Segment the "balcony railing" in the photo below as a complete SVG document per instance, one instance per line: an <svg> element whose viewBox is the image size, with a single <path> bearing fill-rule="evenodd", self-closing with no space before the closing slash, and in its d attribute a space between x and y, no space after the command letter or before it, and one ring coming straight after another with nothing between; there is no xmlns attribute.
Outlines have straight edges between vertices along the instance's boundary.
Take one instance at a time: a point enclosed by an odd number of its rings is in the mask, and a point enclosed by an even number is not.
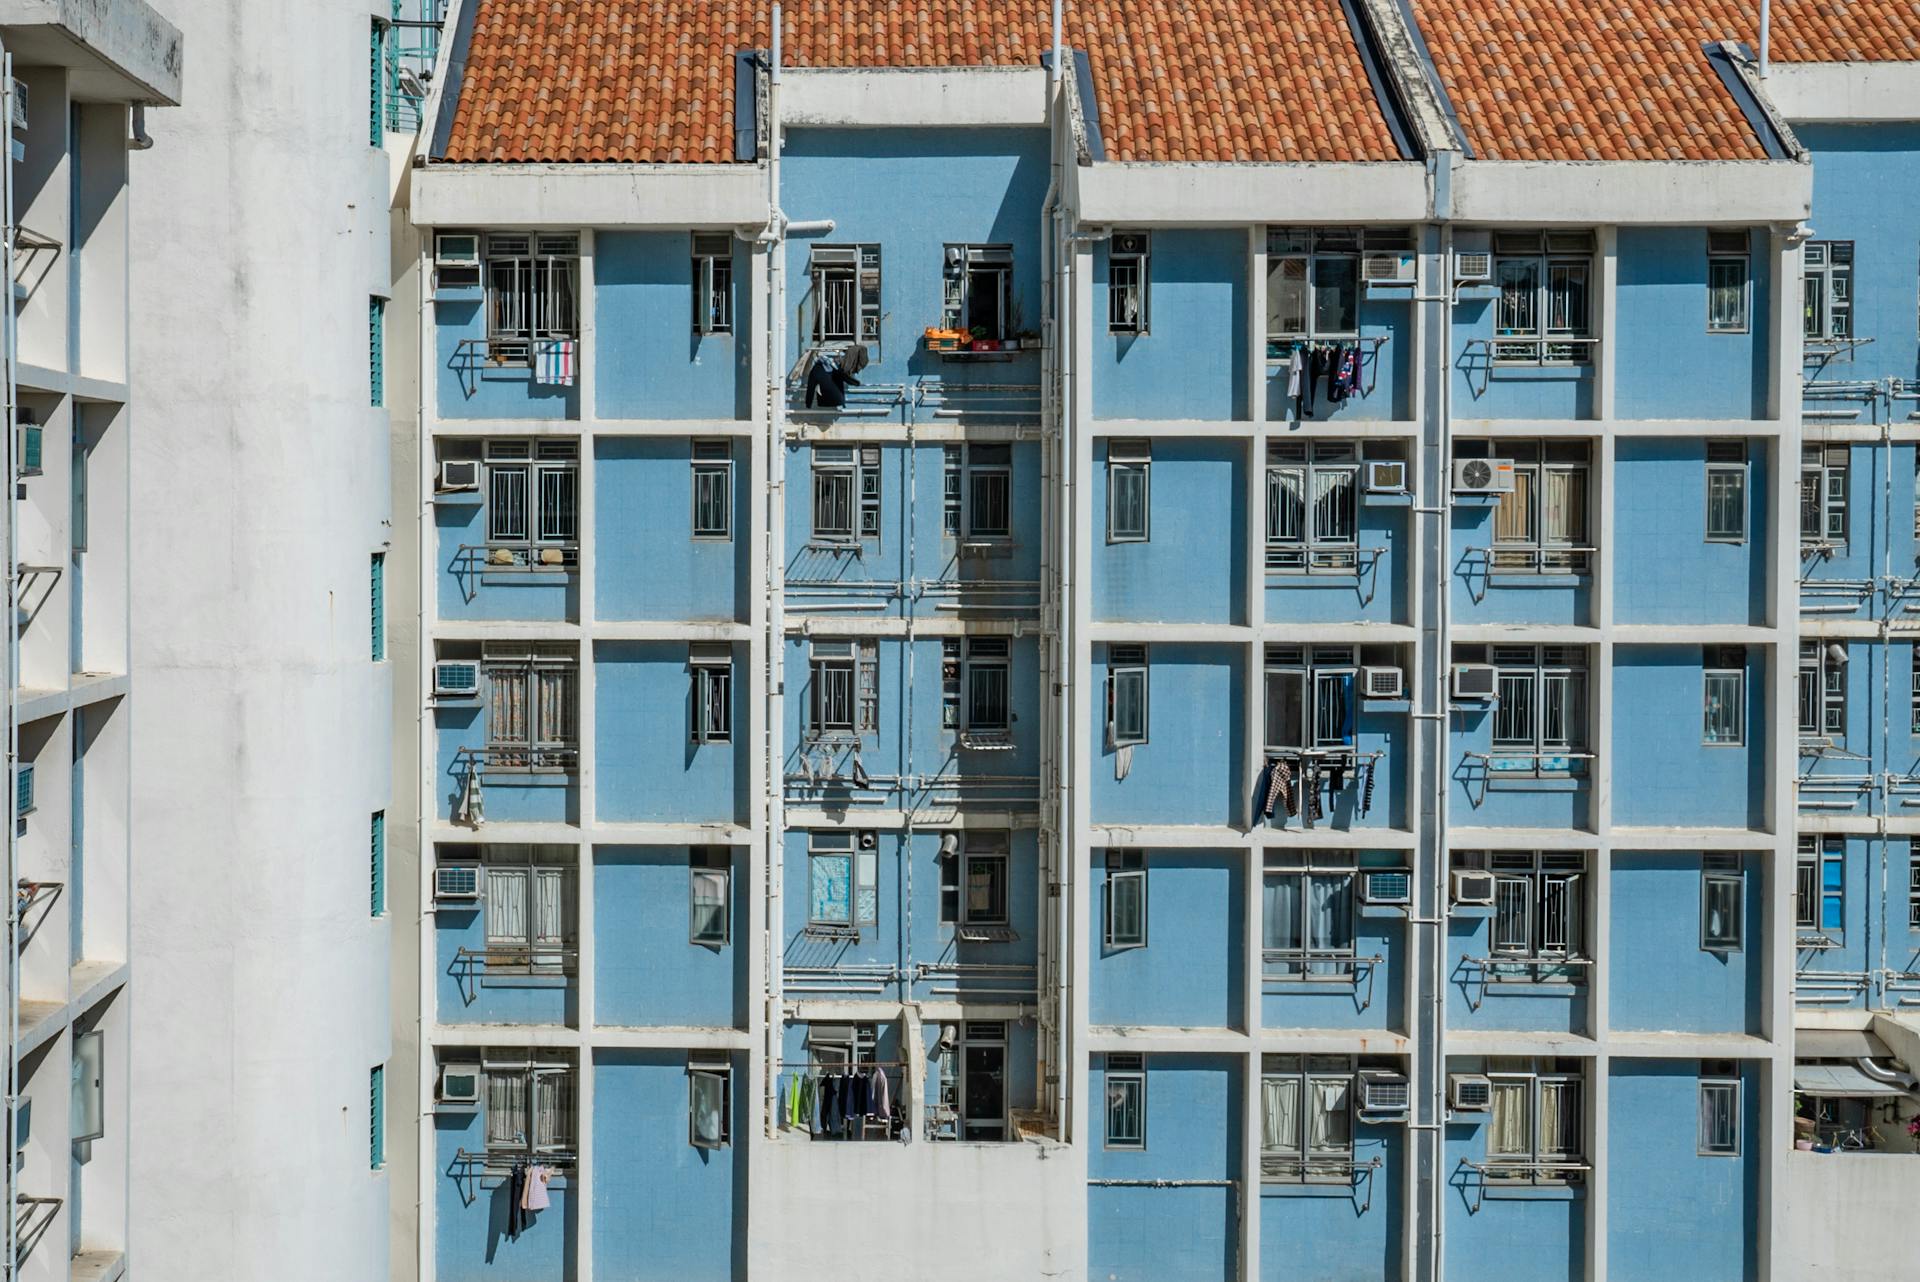
<svg viewBox="0 0 1920 1282"><path fill-rule="evenodd" d="M1485 1190L1490 1185L1496 1188L1517 1184L1563 1186L1580 1184L1593 1169L1590 1163L1574 1159L1564 1160L1510 1161L1491 1160L1482 1162L1462 1160L1461 1169L1479 1178L1467 1181L1472 1186L1468 1194L1468 1214L1475 1215L1483 1208Z"/></svg>
<svg viewBox="0 0 1920 1282"><path fill-rule="evenodd" d="M1593 959L1565 954L1524 954L1513 953L1462 957L1461 967L1477 976L1477 983L1462 977L1461 984L1468 1007L1474 1011L1480 1010L1490 992L1514 985L1577 984L1586 982L1580 971L1593 965Z"/></svg>
<svg viewBox="0 0 1920 1282"><path fill-rule="evenodd" d="M1282 949L1263 949L1262 982L1274 985L1296 984L1352 987L1355 991L1356 1012L1365 1012L1373 998L1377 968L1385 964L1386 958L1381 955L1360 956L1350 950Z"/></svg>

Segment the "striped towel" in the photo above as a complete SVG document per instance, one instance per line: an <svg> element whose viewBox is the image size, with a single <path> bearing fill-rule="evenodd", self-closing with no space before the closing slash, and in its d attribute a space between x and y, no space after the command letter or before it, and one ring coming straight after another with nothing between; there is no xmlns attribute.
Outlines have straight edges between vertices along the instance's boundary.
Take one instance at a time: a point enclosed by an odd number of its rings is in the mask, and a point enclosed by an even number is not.
<svg viewBox="0 0 1920 1282"><path fill-rule="evenodd" d="M536 347L534 370L534 381L541 384L561 386L573 386L577 371L577 339L562 338L541 341Z"/></svg>

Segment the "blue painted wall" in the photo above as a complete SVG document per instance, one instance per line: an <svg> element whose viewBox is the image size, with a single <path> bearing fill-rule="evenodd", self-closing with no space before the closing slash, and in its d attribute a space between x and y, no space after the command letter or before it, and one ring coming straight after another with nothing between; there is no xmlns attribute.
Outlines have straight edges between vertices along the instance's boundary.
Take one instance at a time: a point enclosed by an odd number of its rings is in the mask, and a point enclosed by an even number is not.
<svg viewBox="0 0 1920 1282"><path fill-rule="evenodd" d="M436 1001L439 1021L450 1024L563 1024L577 1016L577 989L570 977L488 975L484 965L460 960L456 954L461 946L477 951L486 950L484 905L448 901L436 904L433 920L435 929Z"/></svg>
<svg viewBox="0 0 1920 1282"><path fill-rule="evenodd" d="M1110 245L1095 248L1092 285L1095 317L1092 367L1095 418L1246 420L1248 339L1248 239L1243 229L1160 229L1151 233L1149 335L1108 334Z"/></svg>
<svg viewBox="0 0 1920 1282"><path fill-rule="evenodd" d="M1378 1159L1383 1165L1351 1188L1290 1184L1261 1184L1259 1191L1261 1226L1259 1277L1267 1282L1397 1282L1402 1276L1403 1207L1406 1161L1405 1128L1355 1125L1354 1146L1356 1163Z"/></svg>
<svg viewBox="0 0 1920 1282"><path fill-rule="evenodd" d="M1236 709L1248 706L1244 662L1237 647L1171 643L1149 647L1148 743L1133 747L1130 775L1122 782L1114 778L1114 751L1106 747L1104 696L1092 701L1087 743L1102 746L1092 764L1092 822L1233 823L1243 816L1249 784ZM1093 680L1104 689L1108 646L1095 642L1092 657Z"/></svg>
<svg viewBox="0 0 1920 1282"><path fill-rule="evenodd" d="M1222 1282L1231 1277L1238 1239L1234 1191L1226 1187L1119 1187L1094 1185L1088 1189L1089 1276L1120 1282ZM1243 1132L1240 1104L1244 1074L1239 1062L1223 1056L1152 1055L1146 1058L1146 1148L1135 1152L1104 1149L1104 1115L1094 1121L1087 1154L1089 1179L1230 1179L1238 1174ZM1105 1056L1094 1055L1090 1067L1090 1099L1104 1101Z"/></svg>
<svg viewBox="0 0 1920 1282"><path fill-rule="evenodd" d="M487 362L484 347L461 347L462 341L486 339L486 312L481 290L475 289L440 298L432 304L437 408L440 418L452 420L491 419L553 421L580 417L580 380L569 386L535 384L527 366L495 366ZM592 365L583 352L580 367L590 372Z"/></svg>
<svg viewBox="0 0 1920 1282"><path fill-rule="evenodd" d="M1265 573L1267 622L1358 622L1409 623L1411 604L1406 581L1409 570L1405 552L1409 515L1408 508L1371 501L1364 493L1358 508L1356 546L1361 558L1359 575Z"/></svg>
<svg viewBox="0 0 1920 1282"><path fill-rule="evenodd" d="M1746 906L1744 948L1736 952L1709 952L1700 947L1702 916L1702 856L1688 852L1640 852L1616 851L1611 875L1610 1018L1616 1030L1759 1034L1763 990L1763 911L1766 893L1760 858L1742 856Z"/></svg>
<svg viewBox="0 0 1920 1282"><path fill-rule="evenodd" d="M1487 754L1493 749L1494 704L1459 704L1451 717L1456 808L1453 820L1461 825L1574 828L1590 826L1591 762L1586 763L1588 774L1574 777L1531 779L1490 772L1484 759L1467 757L1468 752ZM1593 684L1590 673L1588 735L1591 746Z"/></svg>
<svg viewBox="0 0 1920 1282"><path fill-rule="evenodd" d="M1657 1282L1680 1277L1696 1282L1742 1282L1759 1276L1754 1231L1759 1173L1764 1157L1759 1138L1759 1074L1751 1064L1742 1071L1742 1153L1738 1156L1698 1156L1698 1061L1614 1060L1610 1068L1608 1218L1609 1277L1620 1282Z"/></svg>
<svg viewBox="0 0 1920 1282"><path fill-rule="evenodd" d="M1157 850L1146 853L1148 939L1146 948L1106 949L1106 851L1095 850L1091 872L1096 927L1091 940L1091 1021L1096 1024L1244 1027L1245 895L1244 855L1239 852Z"/></svg>
<svg viewBox="0 0 1920 1282"><path fill-rule="evenodd" d="M727 540L694 539L691 534L692 491L691 438L615 438L595 441L595 612L603 620L745 621L750 597L748 531L753 519L747 438L734 438L733 537Z"/></svg>
<svg viewBox="0 0 1920 1282"><path fill-rule="evenodd" d="M435 1249L437 1277L447 1282L570 1282L576 1275L578 1234L571 1177L559 1176L549 1183L550 1208L537 1214L535 1223L510 1242L506 1236L510 1200L505 1175L481 1176L479 1166L465 1164L455 1156L461 1148L473 1154L485 1150L485 1106L468 1113L438 1112L432 1116L436 1170Z"/></svg>
<svg viewBox="0 0 1920 1282"><path fill-rule="evenodd" d="M578 797L574 774L535 773L487 772L482 774L485 815L488 822L576 822L578 817ZM436 748L435 783L441 793L436 804L437 814L444 819L451 816L467 775L457 755L460 748L485 749L487 741L487 717L484 699L467 703L441 702L433 708Z"/></svg>
<svg viewBox="0 0 1920 1282"><path fill-rule="evenodd" d="M437 533L437 595L440 617L446 621L499 620L566 621L578 618L578 574L568 570L536 571L517 568L491 569L485 565L487 532L483 495L474 492L436 496L433 519Z"/></svg>
<svg viewBox="0 0 1920 1282"><path fill-rule="evenodd" d="M1746 666L1746 737L1745 746L1703 745L1704 707L1702 652L1699 646L1615 646L1613 692L1613 820L1621 825L1760 826L1765 794L1765 665L1759 650L1750 651Z"/></svg>
<svg viewBox="0 0 1920 1282"><path fill-rule="evenodd" d="M595 679L597 802L600 820L619 822L727 822L744 814L748 752L745 747L748 709L740 697L747 686L745 646L734 646L734 693L732 742L696 744L691 739L692 694L688 666L688 646L681 642L602 642L596 645Z"/></svg>
<svg viewBox="0 0 1920 1282"><path fill-rule="evenodd" d="M1766 228L1757 229L1750 239L1750 324L1745 334L1707 332L1707 231L1702 228L1619 228L1617 240L1619 316L1616 325L1616 416L1626 418L1754 419L1765 415L1769 374L1766 357L1770 311L1770 259Z"/></svg>
<svg viewBox="0 0 1920 1282"><path fill-rule="evenodd" d="M1240 441L1155 439L1149 477L1150 541L1107 543L1104 538L1108 498L1107 439L1095 440L1091 498L1096 523L1092 562L1092 604L1095 619L1158 622L1244 623L1247 532L1246 450Z"/></svg>
<svg viewBox="0 0 1920 1282"><path fill-rule="evenodd" d="M1814 155L1813 227L1821 240L1851 240L1856 243L1854 333L1875 342L1821 368L1808 364L1821 379L1850 380L1895 377L1911 380L1920 374L1920 335L1916 328L1913 280L1914 245L1920 242L1920 185L1915 178L1911 160L1920 152L1920 125L1904 123L1880 125L1795 124L1795 134Z"/></svg>
<svg viewBox="0 0 1920 1282"><path fill-rule="evenodd" d="M1700 438L1648 439L1625 437L1617 439L1613 511L1615 612L1617 622L1637 624L1710 623L1758 624L1764 620L1771 475L1763 440L1748 443L1748 540L1740 544L1706 541L1706 443Z"/></svg>
<svg viewBox="0 0 1920 1282"><path fill-rule="evenodd" d="M1531 1282L1578 1282L1583 1278L1586 1192L1583 1188L1559 1188L1488 1190L1476 1214L1471 1212L1479 1177L1462 1163L1486 1160L1487 1114L1478 1114L1476 1124L1449 1124L1445 1129L1445 1163L1450 1190L1445 1202L1445 1264L1447 1275L1468 1278L1524 1278ZM1450 1060L1449 1071L1482 1071L1478 1061Z"/></svg>
<svg viewBox="0 0 1920 1282"><path fill-rule="evenodd" d="M1494 541L1495 503L1475 498L1454 503L1451 520L1452 593L1450 605L1456 620L1466 624L1507 623L1589 625L1595 623L1591 606L1591 574L1517 572L1509 569L1492 570L1489 553ZM1590 514L1589 537L1596 535L1601 514Z"/></svg>
<svg viewBox="0 0 1920 1282"><path fill-rule="evenodd" d="M746 1162L735 1160L750 1123L746 1105L745 1056L733 1055L731 1147L698 1149L689 1142L689 1093L686 1053L677 1051L601 1050L595 1058L593 1276L627 1282L728 1282L736 1276L735 1206L744 1204Z"/></svg>
<svg viewBox="0 0 1920 1282"><path fill-rule="evenodd" d="M740 333L702 336L693 329L692 233L674 232L602 232L595 237L596 407L599 417L636 419L733 418L747 413L749 338ZM750 257L736 241L734 259L734 306L737 331L745 331L751 310Z"/></svg>
<svg viewBox="0 0 1920 1282"><path fill-rule="evenodd" d="M595 849L593 922L596 976L595 1019L599 1025L743 1026L747 986L743 937L749 926L750 897L743 860L736 858L732 883L731 943L719 947L690 943L690 898L688 852L685 847L602 847Z"/></svg>

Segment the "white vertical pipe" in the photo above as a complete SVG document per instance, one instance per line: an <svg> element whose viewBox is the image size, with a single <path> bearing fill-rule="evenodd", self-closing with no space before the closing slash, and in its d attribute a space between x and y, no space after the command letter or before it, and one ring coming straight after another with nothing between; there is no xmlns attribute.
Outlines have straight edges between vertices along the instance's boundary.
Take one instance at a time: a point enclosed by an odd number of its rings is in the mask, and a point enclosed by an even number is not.
<svg viewBox="0 0 1920 1282"><path fill-rule="evenodd" d="M6 635L7 682L6 719L8 778L11 791L19 754L19 633L16 625L19 594L18 510L17 405L17 310L10 305L4 308L4 329L0 333L0 346L4 346L6 418L4 454L5 463L7 620ZM19 855L16 824L10 820L5 824L7 913L6 948L6 992L8 1035L5 1206L6 1235L0 1276L14 1277L18 1248L18 1229L14 1211L17 1192L13 1118L20 1091L19 1070L20 922L10 898L19 880ZM12 54L0 45L0 96L4 96L4 108L0 108L0 143L10 145L13 133ZM14 165L9 161L3 165L5 253L8 264L15 262Z"/></svg>
<svg viewBox="0 0 1920 1282"><path fill-rule="evenodd" d="M763 1074L764 1116L771 1126L777 1103L781 1017L781 960L775 947L784 843L784 786L781 765L781 738L784 728L784 605L780 577L784 571L785 278L786 226L780 207L779 175L782 140L780 110L781 63L783 54L782 7L773 5L768 109L767 370L766 492L763 567L766 610L763 750L766 791L764 818L765 884L763 936L767 1065Z"/></svg>
<svg viewBox="0 0 1920 1282"><path fill-rule="evenodd" d="M1771 0L1761 0L1759 46L1759 75L1764 79L1768 73L1770 53Z"/></svg>

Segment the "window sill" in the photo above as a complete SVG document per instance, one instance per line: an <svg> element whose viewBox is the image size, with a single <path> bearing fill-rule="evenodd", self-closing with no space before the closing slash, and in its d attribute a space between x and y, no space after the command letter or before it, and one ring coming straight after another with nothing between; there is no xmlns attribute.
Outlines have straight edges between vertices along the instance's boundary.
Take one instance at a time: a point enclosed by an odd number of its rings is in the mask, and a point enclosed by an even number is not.
<svg viewBox="0 0 1920 1282"><path fill-rule="evenodd" d="M1414 506L1414 497L1410 492L1400 491L1362 491L1362 502L1363 506L1410 508Z"/></svg>
<svg viewBox="0 0 1920 1282"><path fill-rule="evenodd" d="M1572 998L1585 989L1586 985L1563 980L1533 980L1522 978L1508 978L1487 974L1484 980L1484 990L1487 997L1493 995L1534 998Z"/></svg>
<svg viewBox="0 0 1920 1282"><path fill-rule="evenodd" d="M1537 776L1529 774L1509 774L1496 770L1490 770L1487 775L1487 787L1493 791L1554 793L1580 791L1589 785L1585 775L1567 775Z"/></svg>
<svg viewBox="0 0 1920 1282"><path fill-rule="evenodd" d="M574 978L566 975L487 975L480 977L480 988L525 989L562 989L572 986Z"/></svg>
<svg viewBox="0 0 1920 1282"><path fill-rule="evenodd" d="M1479 1191L1485 1200L1542 1201L1571 1201L1580 1199L1584 1194L1584 1185L1569 1183L1547 1184L1526 1184L1517 1180L1509 1181L1488 1177L1483 1179Z"/></svg>
<svg viewBox="0 0 1920 1282"><path fill-rule="evenodd" d="M1260 1185L1260 1197L1273 1196L1351 1199L1355 1193L1352 1179L1332 1178L1325 1180L1301 1181L1263 1178Z"/></svg>
<svg viewBox="0 0 1920 1282"><path fill-rule="evenodd" d="M999 350L979 351L964 350L956 351L937 351L932 353L944 361L963 363L987 363L1010 362L1021 355L1039 351L1037 347L1032 349L1004 348Z"/></svg>
<svg viewBox="0 0 1920 1282"><path fill-rule="evenodd" d="M1592 573L1562 572L1542 572L1508 569L1497 569L1488 572L1486 576L1489 582L1499 586L1510 588L1534 587L1543 588L1576 588L1587 585L1592 581Z"/></svg>

